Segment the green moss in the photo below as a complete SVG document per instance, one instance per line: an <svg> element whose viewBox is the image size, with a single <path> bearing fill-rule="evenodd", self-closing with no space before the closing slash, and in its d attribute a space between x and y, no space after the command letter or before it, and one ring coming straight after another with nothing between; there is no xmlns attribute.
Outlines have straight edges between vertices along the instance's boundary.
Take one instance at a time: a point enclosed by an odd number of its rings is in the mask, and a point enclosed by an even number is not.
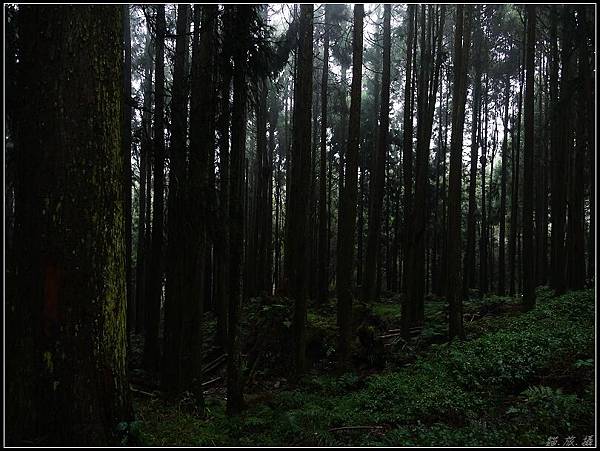
<svg viewBox="0 0 600 451"><path fill-rule="evenodd" d="M380 317L384 318L395 319L399 319L401 312L401 306L400 301L396 303L376 303L372 304L373 313Z"/></svg>
<svg viewBox="0 0 600 451"><path fill-rule="evenodd" d="M52 353L46 350L43 354L43 359L45 363L46 367L51 374L54 370L54 366L52 358Z"/></svg>

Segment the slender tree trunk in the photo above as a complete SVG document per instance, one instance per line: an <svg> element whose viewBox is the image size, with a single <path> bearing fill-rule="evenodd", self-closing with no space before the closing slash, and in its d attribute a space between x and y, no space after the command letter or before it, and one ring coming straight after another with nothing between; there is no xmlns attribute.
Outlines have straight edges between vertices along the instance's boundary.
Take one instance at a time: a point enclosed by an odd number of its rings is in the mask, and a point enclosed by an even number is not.
<svg viewBox="0 0 600 451"><path fill-rule="evenodd" d="M158 370L160 354L159 347L159 336L161 301L163 285L163 265L162 267L164 216L164 152L165 146L164 123L164 41L166 30L164 5L157 5L156 10L156 21L157 25L156 38L156 71L155 94L154 127L154 202L152 222L152 243L148 283L148 316L143 359L145 367L154 371Z"/></svg>
<svg viewBox="0 0 600 451"><path fill-rule="evenodd" d="M476 278L475 265L476 201L477 165L479 143L477 139L481 104L481 83L482 61L483 31L478 23L474 36L474 56L473 65L475 70L472 109L471 140L470 179L469 178L468 201L467 234L467 241L464 264L463 283L463 295L468 298L468 290L474 286ZM485 176L482 176L482 186L485 182ZM482 205L483 210L486 205Z"/></svg>
<svg viewBox="0 0 600 451"><path fill-rule="evenodd" d="M480 243L480 265L479 276L480 274L479 286L480 296L482 296L487 292L488 272L488 245L490 240L489 233L488 219L489 203L491 199L491 182L489 186L489 192L486 186L486 171L488 159L488 99L489 79L486 73L486 79L484 95L483 132L480 131L481 142L483 143L481 164L482 168L481 187L481 220ZM492 152L490 161L491 165L490 176L490 182L493 175L493 167L494 151L492 147Z"/></svg>
<svg viewBox="0 0 600 451"><path fill-rule="evenodd" d="M340 211L340 227L338 239L339 243L337 261L338 277L337 281L338 303L337 320L339 331L339 340L337 352L338 362L341 368L347 367L349 362L352 331L352 306L353 298L352 279L356 218L356 210L358 159L360 132L360 121L363 45L363 30L364 4L354 4L353 50L353 71L352 78L348 144L346 156L346 179Z"/></svg>
<svg viewBox="0 0 600 451"><path fill-rule="evenodd" d="M572 47L573 33L573 20L571 7L566 5L563 9L562 64L559 99L556 112L556 132L554 137L556 141L552 152L553 168L552 205L551 209L552 215L552 271L551 286L558 295L565 292L567 287L566 270L566 257L565 236L567 192L566 186L568 182L567 174L568 156L572 146L571 125L571 106L574 82L572 74L573 70L574 52ZM552 71L558 73L558 67L552 69ZM554 47L555 43L552 39L550 44ZM553 53L558 57L557 53L553 48ZM553 22L557 20L554 16Z"/></svg>
<svg viewBox="0 0 600 451"><path fill-rule="evenodd" d="M162 385L168 391L177 392L184 389L188 380L182 369L182 321L184 304L190 302L185 296L186 281L185 276L185 265L189 263L185 253L188 247L187 237L183 236L185 221L184 216L187 209L184 197L188 189L186 181L187 137L187 117L188 91L186 70L188 49L188 36L190 13L190 5L177 5L177 32L171 106L172 116L168 201L166 270L164 347L162 367Z"/></svg>
<svg viewBox="0 0 600 451"><path fill-rule="evenodd" d="M338 234L337 245L337 254L339 254L340 239L342 224L340 219L341 215L341 207L344 197L343 191L344 187L345 159L345 143L347 143L348 132L347 127L348 120L347 93L346 89L347 81L347 67L342 64L341 71L341 84L340 93L341 113L340 124L341 144L339 148L338 185L338 219L337 230ZM336 268L336 286L338 283L337 276L339 273L339 268Z"/></svg>
<svg viewBox="0 0 600 451"><path fill-rule="evenodd" d="M226 8L223 12L223 23L222 38L224 42L219 64L220 70L220 107L218 124L219 136L219 149L220 195L219 199L220 203L219 215L221 220L217 231L220 235L215 243L215 251L218 257L219 264L217 286L218 297L217 301L217 340L223 349L227 347L228 323L229 288L230 279L229 272L230 258L229 231L230 219L229 214L230 182L230 170L229 159L231 110L230 106L231 84L232 75L229 60L229 54L226 49L230 43L226 41L231 38L231 10Z"/></svg>
<svg viewBox="0 0 600 451"><path fill-rule="evenodd" d="M146 38L144 61L144 92L143 109L141 121L140 168L140 185L138 231L138 243L137 250L135 302L136 310L136 333L144 332L145 321L146 287L146 278L148 266L148 244L151 238L150 229L148 225L150 214L151 185L150 181L151 171L152 136L151 126L152 90L152 74L151 41L148 34Z"/></svg>
<svg viewBox="0 0 600 451"><path fill-rule="evenodd" d="M326 176L327 144L327 119L328 97L329 50L329 28L328 19L329 7L325 4L325 26L323 58L323 68L321 82L321 118L320 141L319 172L319 211L318 260L318 302L326 302L328 295L329 267L329 261L327 235L328 214L327 205L327 180Z"/></svg>
<svg viewBox="0 0 600 451"><path fill-rule="evenodd" d="M244 232L244 204L243 200L244 186L244 174L246 143L246 115L248 90L247 81L246 47L250 32L250 14L253 13L252 6L230 6L233 16L233 26L241 36L233 50L233 94L230 174L230 261L229 270L230 280L229 291L230 295L228 333L227 396L227 413L236 414L242 410L243 402L241 371L240 312L243 293L243 281L242 277Z"/></svg>
<svg viewBox="0 0 600 451"><path fill-rule="evenodd" d="M545 187L545 180L548 169L545 159L545 153L546 137L544 133L543 88L544 67L543 66L543 52L539 51L539 88L537 98L538 102L537 121L538 138L535 143L536 160L534 177L535 191L535 279L536 285L543 285L546 280L546 240L545 217L548 212L544 209L547 194Z"/></svg>
<svg viewBox="0 0 600 451"><path fill-rule="evenodd" d="M442 54L442 38L444 26L445 8L442 4L441 9L441 17L434 31L434 14L433 6L427 7L430 13L426 14L424 5L421 13L421 62L418 94L418 126L415 173L414 209L411 215L410 232L411 250L409 254L406 281L406 290L407 296L414 308L412 319L408 324L404 323L403 333L408 335L410 326L423 324L424 318L424 306L425 282L427 278L426 265L427 232L430 213L427 195L429 180L429 147L432 131Z"/></svg>
<svg viewBox="0 0 600 451"><path fill-rule="evenodd" d="M406 72L404 99L403 132L403 154L402 158L403 164L403 186L404 190L403 203L403 267L401 289L404 296L401 309L402 325L402 330L407 331L415 316L413 304L407 295L407 272L408 264L411 254L412 244L409 236L410 230L410 223L412 212L412 190L413 183L412 179L413 143L413 120L412 116L413 112L412 104L413 88L412 78L413 58L415 33L414 31L415 25L416 5L410 4L408 10Z"/></svg>
<svg viewBox="0 0 600 451"><path fill-rule="evenodd" d="M125 233L126 296L127 302L127 340L130 336L135 327L136 317L136 312L133 293L132 278L132 182L131 155L131 136L132 130L131 123L132 119L131 94L131 40L130 17L129 5L123 5L123 30L124 42L123 105L123 114L124 182Z"/></svg>
<svg viewBox="0 0 600 451"><path fill-rule="evenodd" d="M381 219L385 177L385 162L388 149L389 116L390 80L391 22L391 5L387 4L384 7L383 54L383 69L379 118L379 126L377 138L377 151L374 156L374 172L370 178L370 200L369 223L365 269L365 276L363 290L364 301L375 301L377 290L376 276L377 272L377 257L380 253L381 229Z"/></svg>
<svg viewBox="0 0 600 451"><path fill-rule="evenodd" d="M525 309L532 309L535 304L535 284L534 263L535 259L533 245L533 186L534 168L533 164L534 156L534 79L535 45L535 33L536 11L534 5L527 5L526 77L525 98L525 116L524 171L524 192L523 221L523 301Z"/></svg>
<svg viewBox="0 0 600 451"><path fill-rule="evenodd" d="M505 257L506 225L506 194L507 172L508 144L508 126L509 114L510 92L510 78L507 74L505 85L505 102L503 126L504 135L501 162L501 196L500 200L499 229L499 264L498 288L497 292L501 296L505 295L505 280L506 276Z"/></svg>
<svg viewBox="0 0 600 451"><path fill-rule="evenodd" d="M513 126L516 138L513 143L512 174L511 201L511 215L509 245L509 295L515 296L515 284L518 273L516 256L517 250L518 212L519 192L520 147L521 119L522 93L523 89L524 65L525 52L522 50L523 62L519 77L519 89L518 102L517 106L518 110L516 123Z"/></svg>
<svg viewBox="0 0 600 451"><path fill-rule="evenodd" d="M309 211L311 176L311 120L313 69L313 4L300 6L300 24L299 29L297 95L294 107L294 143L292 149L292 174L289 211L290 222L288 247L290 254L290 294L295 303L293 322L294 346L294 367L296 376L303 373L306 366L305 348L306 344L306 324L309 270Z"/></svg>
<svg viewBox="0 0 600 451"><path fill-rule="evenodd" d="M571 154L569 166L570 181L569 186L568 215L567 244L567 285L569 289L578 290L584 288L586 271L585 270L585 211L584 207L585 185L584 167L586 140L586 117L587 112L585 94L587 67L586 36L579 21L577 29L578 77L580 81L575 97L575 145ZM577 16L582 16L579 12Z"/></svg>
<svg viewBox="0 0 600 451"><path fill-rule="evenodd" d="M467 68L470 44L471 7L467 6L466 15L462 5L457 5L454 55L455 61L455 74L453 98L453 114L451 144L448 209L448 226L446 270L447 274L447 296L449 303L449 338L464 337L463 324L461 278L461 187L462 157L462 143L467 85Z"/></svg>

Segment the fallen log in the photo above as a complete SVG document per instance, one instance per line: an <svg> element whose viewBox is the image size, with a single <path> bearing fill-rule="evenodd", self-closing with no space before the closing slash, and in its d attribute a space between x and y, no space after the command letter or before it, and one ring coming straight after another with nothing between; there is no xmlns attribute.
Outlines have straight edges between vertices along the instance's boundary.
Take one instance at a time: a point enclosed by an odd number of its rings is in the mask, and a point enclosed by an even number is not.
<svg viewBox="0 0 600 451"><path fill-rule="evenodd" d="M340 427L329 429L329 432L343 431L348 430L372 429L383 429L383 426L342 426L344 427Z"/></svg>
<svg viewBox="0 0 600 451"><path fill-rule="evenodd" d="M206 387L213 384L214 383L222 379L222 378L223 377L219 376L213 379L202 383L201 385L202 387Z"/></svg>
<svg viewBox="0 0 600 451"><path fill-rule="evenodd" d="M227 354L223 354L216 359L206 365L202 368L202 374L205 374L217 368L225 362L226 362Z"/></svg>
<svg viewBox="0 0 600 451"><path fill-rule="evenodd" d="M397 332L395 333L387 334L379 336L376 338L382 339L391 338L401 336L401 332Z"/></svg>
<svg viewBox="0 0 600 451"><path fill-rule="evenodd" d="M155 397L159 396L155 393L152 393L148 392L135 388L134 387L130 385L130 391L143 395L151 397Z"/></svg>

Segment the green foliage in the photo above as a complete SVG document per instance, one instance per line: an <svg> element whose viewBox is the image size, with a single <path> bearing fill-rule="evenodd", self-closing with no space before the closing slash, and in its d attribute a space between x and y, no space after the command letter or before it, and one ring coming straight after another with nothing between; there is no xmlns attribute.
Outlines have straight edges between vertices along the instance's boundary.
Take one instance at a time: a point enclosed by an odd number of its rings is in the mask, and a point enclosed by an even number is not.
<svg viewBox="0 0 600 451"><path fill-rule="evenodd" d="M401 310L401 302L397 301L393 303L374 303L372 307L374 313L378 316L385 318L399 319Z"/></svg>
<svg viewBox="0 0 600 451"><path fill-rule="evenodd" d="M156 417L144 415L143 430L148 444L229 445L313 445L429 446L544 445L549 435L589 435L594 423L594 380L592 355L594 351L594 294L592 290L568 293L555 298L550 291L539 290L537 307L529 312L503 318L503 326L469 341L433 346L412 364L396 370L366 378L355 374L306 376L295 389L274 394L268 402L250 406L242 416L233 419L225 418L223 403L211 408L204 420L192 417L171 407L155 413ZM327 321L316 315L309 320L313 324ZM353 426L357 429L335 429Z"/></svg>
<svg viewBox="0 0 600 451"><path fill-rule="evenodd" d="M539 385L528 387L522 392L518 403L508 408L507 414L514 416L513 421L525 424L532 424L540 436L557 435L586 435L592 429L589 416L594 407L593 396L593 388L591 384L583 395L563 392L560 388L555 388Z"/></svg>

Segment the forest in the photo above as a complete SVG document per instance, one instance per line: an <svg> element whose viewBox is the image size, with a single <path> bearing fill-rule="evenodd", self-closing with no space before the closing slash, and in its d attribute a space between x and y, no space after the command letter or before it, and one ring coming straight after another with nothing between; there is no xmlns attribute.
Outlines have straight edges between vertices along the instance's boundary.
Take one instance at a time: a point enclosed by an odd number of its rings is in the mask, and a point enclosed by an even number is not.
<svg viewBox="0 0 600 451"><path fill-rule="evenodd" d="M4 287L4 445L14 446L594 446L596 442L596 255L595 251L596 205L596 6L589 4L179 4L5 4Z"/></svg>

